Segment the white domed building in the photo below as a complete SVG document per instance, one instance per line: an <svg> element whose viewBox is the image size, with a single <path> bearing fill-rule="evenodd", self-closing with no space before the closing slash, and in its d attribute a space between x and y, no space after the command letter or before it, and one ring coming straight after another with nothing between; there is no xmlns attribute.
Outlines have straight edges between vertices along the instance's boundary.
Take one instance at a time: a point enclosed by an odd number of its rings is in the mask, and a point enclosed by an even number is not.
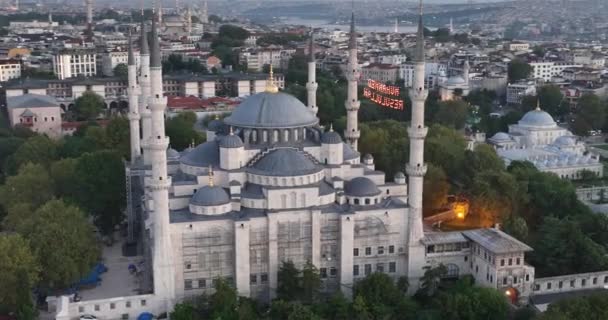
<svg viewBox="0 0 608 320"><path fill-rule="evenodd" d="M470 67L468 61L466 59L461 74L453 74L448 77L443 70L438 79L439 93L441 101L453 100L459 97L464 97L468 95L470 91L469 77L469 73Z"/></svg>
<svg viewBox="0 0 608 320"><path fill-rule="evenodd" d="M582 170L587 170L593 172L599 176L603 176L603 165L599 162L599 155L593 155L586 150L586 145L568 130L558 125L548 113L538 108L526 113L518 123L509 126L509 133L498 132L487 141L494 146L499 156L504 159L507 165L514 161L530 161L541 171L554 173L563 178L570 179L580 179Z"/></svg>

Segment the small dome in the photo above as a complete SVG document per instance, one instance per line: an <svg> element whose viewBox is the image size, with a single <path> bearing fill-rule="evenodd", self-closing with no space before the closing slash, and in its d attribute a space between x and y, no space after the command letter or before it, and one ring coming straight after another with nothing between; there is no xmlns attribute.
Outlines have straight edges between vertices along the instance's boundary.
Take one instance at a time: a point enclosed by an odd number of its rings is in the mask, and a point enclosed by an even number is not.
<svg viewBox="0 0 608 320"><path fill-rule="evenodd" d="M316 164L303 153L290 148L281 148L270 152L260 159L247 170L255 174L274 176L295 176L312 174L322 171L322 168Z"/></svg>
<svg viewBox="0 0 608 320"><path fill-rule="evenodd" d="M180 159L181 163L191 166L202 167L207 167L210 165L219 165L219 149L217 141L213 140L204 143L197 146L187 153Z"/></svg>
<svg viewBox="0 0 608 320"><path fill-rule="evenodd" d="M373 160L373 156L372 155L368 153L369 154L365 154L363 158L363 160Z"/></svg>
<svg viewBox="0 0 608 320"><path fill-rule="evenodd" d="M239 136L234 134L230 134L225 136L221 136L219 140L219 144L220 148L240 148L244 146L243 142Z"/></svg>
<svg viewBox="0 0 608 320"><path fill-rule="evenodd" d="M404 173L402 172L398 172L394 175L394 179L404 179L406 178Z"/></svg>
<svg viewBox="0 0 608 320"><path fill-rule="evenodd" d="M215 132L221 131L223 124L222 120L217 119L213 119L215 120L210 121L207 127L207 130Z"/></svg>
<svg viewBox="0 0 608 320"><path fill-rule="evenodd" d="M446 84L451 86L464 85L466 84L466 82L464 78L460 76L453 76L455 77L451 77L447 80Z"/></svg>
<svg viewBox="0 0 608 320"><path fill-rule="evenodd" d="M167 158L170 159L179 159L180 157L180 153L176 150L172 148L169 148L167 151Z"/></svg>
<svg viewBox="0 0 608 320"><path fill-rule="evenodd" d="M526 113L519 122L520 125L531 126L555 126L556 124L550 114L546 112L539 109L535 109Z"/></svg>
<svg viewBox="0 0 608 320"><path fill-rule="evenodd" d="M554 144L560 146L572 146L576 145L576 140L574 137L566 136L560 136L562 137L558 137L555 141Z"/></svg>
<svg viewBox="0 0 608 320"><path fill-rule="evenodd" d="M251 96L247 98L233 111L231 115L224 120L225 124L237 127L258 128L287 128L311 126L317 124L318 120L308 109L305 105L296 98L290 95L283 93L262 92Z"/></svg>
<svg viewBox="0 0 608 320"><path fill-rule="evenodd" d="M204 186L198 190L190 200L190 204L198 206L217 206L226 204L230 202L230 198L226 191L222 188L218 186Z"/></svg>
<svg viewBox="0 0 608 320"><path fill-rule="evenodd" d="M330 131L323 133L321 137L321 142L324 144L339 144L343 142L341 137L337 132L333 131Z"/></svg>
<svg viewBox="0 0 608 320"><path fill-rule="evenodd" d="M492 140L499 141L511 140L511 138L507 133L501 132L499 132L497 133L491 137Z"/></svg>
<svg viewBox="0 0 608 320"><path fill-rule="evenodd" d="M345 183L345 192L347 196L363 197L366 196L375 196L381 193L381 192L373 181L368 178L362 177L357 177Z"/></svg>

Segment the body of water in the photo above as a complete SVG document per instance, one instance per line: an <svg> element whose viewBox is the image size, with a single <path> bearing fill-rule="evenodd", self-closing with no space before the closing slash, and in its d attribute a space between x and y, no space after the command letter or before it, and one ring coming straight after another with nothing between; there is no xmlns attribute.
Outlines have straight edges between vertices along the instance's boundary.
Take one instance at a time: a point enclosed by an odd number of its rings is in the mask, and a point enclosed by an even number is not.
<svg viewBox="0 0 608 320"><path fill-rule="evenodd" d="M350 25L340 24L330 24L327 20L319 19L306 19L295 17L285 17L281 19L281 24L296 25L311 26L315 28L323 28L328 30L332 30L339 29L337 30L347 31L350 29ZM376 26L369 26L357 25L356 27L357 31L362 32L394 32L394 25ZM397 30L401 33L412 33L416 32L417 26L412 24L406 25L399 25Z"/></svg>

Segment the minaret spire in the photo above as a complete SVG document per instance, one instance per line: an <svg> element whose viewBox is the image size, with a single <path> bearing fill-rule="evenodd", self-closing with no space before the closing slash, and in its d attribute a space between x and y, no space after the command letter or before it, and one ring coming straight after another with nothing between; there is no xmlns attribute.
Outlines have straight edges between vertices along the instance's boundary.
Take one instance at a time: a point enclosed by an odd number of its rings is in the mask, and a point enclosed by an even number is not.
<svg viewBox="0 0 608 320"><path fill-rule="evenodd" d="M147 147L147 143L152 135L151 130L152 127L151 122L151 115L149 107L149 99L151 94L150 83L150 68L149 70L150 58L148 40L148 34L146 31L146 25L142 15L140 38L140 75L139 79L141 95L139 101L139 113L141 117L142 138L141 142L141 146L143 150L143 156L144 164L149 165L151 164L151 158L150 151Z"/></svg>
<svg viewBox="0 0 608 320"><path fill-rule="evenodd" d="M167 150L169 143L169 139L165 134L164 115L168 99L163 94L161 57L156 18L152 22L150 53L150 71L151 93L149 104L151 112L152 134L148 142L151 155L151 174L148 185L153 201L153 268L154 294L167 302L166 309L172 310L175 299L175 272L174 261L172 256L173 248L171 243L169 213L169 189L171 185L171 181L167 173Z"/></svg>
<svg viewBox="0 0 608 320"><path fill-rule="evenodd" d="M424 84L425 70L424 39L424 31L422 5L422 0L421 0L417 36L416 49L414 59L414 76L413 85L409 93L412 103L412 117L409 128L407 129L410 142L410 149L409 162L406 166L406 171L409 177L408 186L409 218L408 229L408 273L409 283L414 291L418 288L419 282L424 273L423 268L425 264L424 258L424 247L420 241L424 236L422 220L423 186L423 181L427 168L424 159L424 141L427 134L428 130L424 123L425 101L428 94Z"/></svg>
<svg viewBox="0 0 608 320"><path fill-rule="evenodd" d="M130 127L130 138L131 160L133 163L141 155L140 134L140 126L139 119L140 121L139 106L139 88L137 84L137 70L135 57L133 52L131 31L129 28L128 39L128 92L129 112L128 116Z"/></svg>
<svg viewBox="0 0 608 320"><path fill-rule="evenodd" d="M308 107L312 113L316 115L318 111L316 95L316 91L319 85L316 82L316 65L314 47L314 33L311 27L309 46L308 72L308 81L306 85L307 93L307 99Z"/></svg>
<svg viewBox="0 0 608 320"><path fill-rule="evenodd" d="M357 36L355 28L355 24L354 5L351 20L349 46L348 45L349 53L348 63L345 71L345 75L348 81L347 99L345 102L345 106L347 113L347 123L344 135L351 148L356 151L358 150L358 140L360 136L360 132L358 128L358 111L360 107L360 103L358 99L358 80L360 75L357 56L358 52L357 47Z"/></svg>

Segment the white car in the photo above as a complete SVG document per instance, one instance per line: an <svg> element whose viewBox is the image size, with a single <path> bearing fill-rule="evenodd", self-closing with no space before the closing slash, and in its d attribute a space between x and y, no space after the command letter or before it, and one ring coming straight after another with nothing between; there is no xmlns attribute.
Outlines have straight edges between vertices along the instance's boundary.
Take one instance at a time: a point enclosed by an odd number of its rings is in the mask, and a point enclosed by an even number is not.
<svg viewBox="0 0 608 320"><path fill-rule="evenodd" d="M85 314L80 316L80 320L97 320L97 317L93 315Z"/></svg>

